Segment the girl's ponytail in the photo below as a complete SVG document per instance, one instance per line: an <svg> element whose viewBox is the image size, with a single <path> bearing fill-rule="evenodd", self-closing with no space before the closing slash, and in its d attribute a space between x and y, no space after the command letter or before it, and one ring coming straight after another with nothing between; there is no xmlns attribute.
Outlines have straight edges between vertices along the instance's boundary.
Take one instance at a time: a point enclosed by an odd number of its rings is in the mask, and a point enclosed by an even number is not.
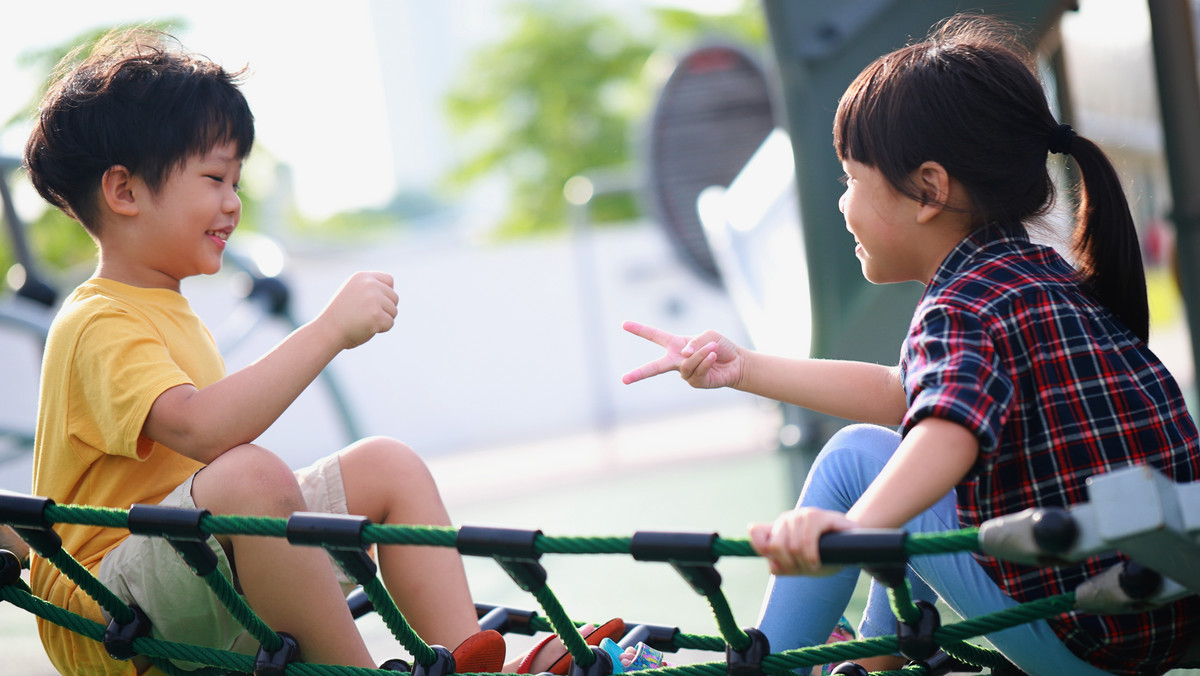
<svg viewBox="0 0 1200 676"><path fill-rule="evenodd" d="M1085 284L1098 300L1109 308L1143 341L1149 340L1149 316L1145 276L1137 233L1127 201L1115 169L1103 151L1090 140L1074 135L1066 125L1062 125L1051 136L1051 152L1068 152L1077 164L1081 178L1072 244L1077 258L1076 264ZM1063 136L1067 139L1063 148Z"/></svg>

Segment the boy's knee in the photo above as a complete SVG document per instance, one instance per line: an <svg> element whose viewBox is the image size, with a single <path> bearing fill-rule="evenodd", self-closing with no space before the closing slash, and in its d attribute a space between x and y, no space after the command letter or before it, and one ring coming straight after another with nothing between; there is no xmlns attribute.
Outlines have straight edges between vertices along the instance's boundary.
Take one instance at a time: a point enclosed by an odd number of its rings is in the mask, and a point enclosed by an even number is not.
<svg viewBox="0 0 1200 676"><path fill-rule="evenodd" d="M196 475L192 491L197 506L217 512L230 511L265 511L285 514L305 509L304 500L293 472L286 462L267 449L253 444L246 444L231 449L217 458Z"/></svg>
<svg viewBox="0 0 1200 676"><path fill-rule="evenodd" d="M409 446L393 438L378 436L364 439L347 448L340 454L343 465L348 462L370 468L385 475L395 476L410 476L416 473L428 473L428 469L423 459Z"/></svg>

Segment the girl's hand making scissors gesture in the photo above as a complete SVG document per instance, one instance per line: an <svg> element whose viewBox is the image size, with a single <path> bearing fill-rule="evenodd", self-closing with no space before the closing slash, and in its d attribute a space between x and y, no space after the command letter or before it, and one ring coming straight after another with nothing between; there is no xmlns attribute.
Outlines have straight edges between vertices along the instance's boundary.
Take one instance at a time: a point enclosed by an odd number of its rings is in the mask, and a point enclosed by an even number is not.
<svg viewBox="0 0 1200 676"><path fill-rule="evenodd" d="M741 349L725 337L713 331L707 331L695 337L686 337L627 320L622 327L627 331L667 349L663 357L643 365L625 374L622 378L622 383L629 384L670 371L678 371L683 379L696 388L706 389L724 387L737 388L744 375L745 360Z"/></svg>

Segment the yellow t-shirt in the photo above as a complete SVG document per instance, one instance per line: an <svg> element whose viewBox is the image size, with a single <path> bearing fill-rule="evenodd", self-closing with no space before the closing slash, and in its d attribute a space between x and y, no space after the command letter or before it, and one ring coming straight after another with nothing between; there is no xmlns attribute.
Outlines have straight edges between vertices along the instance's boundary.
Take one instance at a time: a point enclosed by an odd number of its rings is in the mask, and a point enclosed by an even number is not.
<svg viewBox="0 0 1200 676"><path fill-rule="evenodd" d="M43 360L33 474L33 492L64 504L84 504L125 509L136 503L156 503L201 467L200 463L140 435L152 403L168 388L189 383L200 389L224 377L224 364L211 335L182 295L170 290L140 288L96 277L81 285L66 300L51 328ZM51 662L63 674L134 674L133 664L110 659L101 644L40 619L39 632ZM100 606L49 563L34 556L31 573L32 590L50 603L103 623ZM95 574L102 557L129 535L125 530L59 523L56 527L66 551Z"/></svg>

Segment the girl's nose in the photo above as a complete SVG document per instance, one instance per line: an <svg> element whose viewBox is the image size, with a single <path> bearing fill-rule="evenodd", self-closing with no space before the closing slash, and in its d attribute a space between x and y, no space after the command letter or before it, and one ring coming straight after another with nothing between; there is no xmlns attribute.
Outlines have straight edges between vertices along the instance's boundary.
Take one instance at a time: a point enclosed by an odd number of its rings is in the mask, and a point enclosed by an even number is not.
<svg viewBox="0 0 1200 676"><path fill-rule="evenodd" d="M845 207L846 193L844 193L839 197L838 204L839 211L843 214L845 213Z"/></svg>

